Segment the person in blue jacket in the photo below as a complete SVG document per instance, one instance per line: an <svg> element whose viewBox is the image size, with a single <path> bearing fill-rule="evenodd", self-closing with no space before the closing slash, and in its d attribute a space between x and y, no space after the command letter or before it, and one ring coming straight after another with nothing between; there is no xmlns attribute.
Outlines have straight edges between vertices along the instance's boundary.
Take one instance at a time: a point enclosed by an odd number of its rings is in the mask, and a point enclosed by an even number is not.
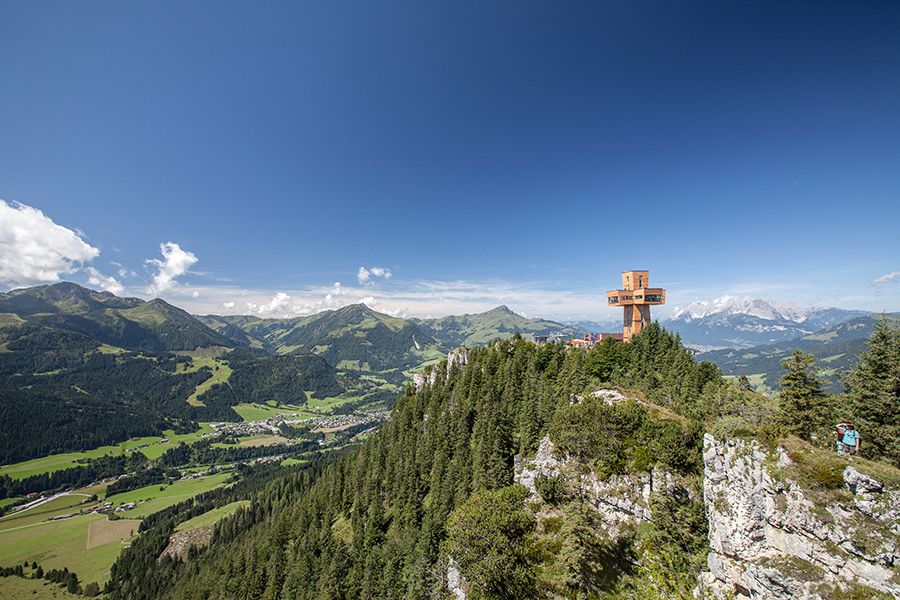
<svg viewBox="0 0 900 600"><path fill-rule="evenodd" d="M842 442L844 452L853 455L859 454L860 442L861 437L858 431L856 431L852 423L848 423L843 435Z"/></svg>

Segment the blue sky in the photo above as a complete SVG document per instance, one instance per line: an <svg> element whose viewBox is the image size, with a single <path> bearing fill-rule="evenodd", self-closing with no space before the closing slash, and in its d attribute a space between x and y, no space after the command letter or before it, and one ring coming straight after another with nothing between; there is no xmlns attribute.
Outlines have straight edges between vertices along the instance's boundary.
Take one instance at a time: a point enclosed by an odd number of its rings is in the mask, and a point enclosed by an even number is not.
<svg viewBox="0 0 900 600"><path fill-rule="evenodd" d="M32 3L0 1L0 286L7 288L64 278L142 297L158 294L195 312L301 314L362 299L381 311L422 316L481 310L503 302L520 312L556 318L612 318L600 297L627 267L650 268L652 282L669 288L669 308L724 294L749 294L813 304L900 311L900 4L893 2L804 3L540 2L449 3L278 2Z"/></svg>

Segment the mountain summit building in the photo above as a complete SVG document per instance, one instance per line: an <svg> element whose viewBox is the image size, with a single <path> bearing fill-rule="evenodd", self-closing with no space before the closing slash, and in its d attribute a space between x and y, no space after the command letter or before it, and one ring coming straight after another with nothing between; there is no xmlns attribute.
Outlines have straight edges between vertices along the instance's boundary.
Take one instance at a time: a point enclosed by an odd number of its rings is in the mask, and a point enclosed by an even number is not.
<svg viewBox="0 0 900 600"><path fill-rule="evenodd" d="M650 311L650 305L660 305L665 304L665 288L649 288L649 270L632 270L622 272L622 289L607 292L608 306L620 306L624 307L623 336L624 341L628 341L642 330L643 326L651 322Z"/></svg>

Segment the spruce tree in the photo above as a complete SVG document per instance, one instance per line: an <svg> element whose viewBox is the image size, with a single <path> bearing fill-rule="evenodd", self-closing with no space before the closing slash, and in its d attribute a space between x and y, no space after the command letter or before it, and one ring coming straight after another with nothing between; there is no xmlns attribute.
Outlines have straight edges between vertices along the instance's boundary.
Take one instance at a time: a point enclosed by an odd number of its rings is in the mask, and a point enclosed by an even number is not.
<svg viewBox="0 0 900 600"><path fill-rule="evenodd" d="M864 455L875 458L885 458L900 465L900 419L897 414L900 409L900 328L894 326L885 318L877 323L864 351L860 354L859 361L848 374L844 380L848 396L848 411L854 421L855 428L861 433L863 441L860 448Z"/></svg>
<svg viewBox="0 0 900 600"><path fill-rule="evenodd" d="M786 371L780 380L782 390L779 396L780 404L778 422L790 432L808 441L815 427L815 411L823 396L821 384L815 375L814 357L797 349L790 357L782 361L782 366Z"/></svg>

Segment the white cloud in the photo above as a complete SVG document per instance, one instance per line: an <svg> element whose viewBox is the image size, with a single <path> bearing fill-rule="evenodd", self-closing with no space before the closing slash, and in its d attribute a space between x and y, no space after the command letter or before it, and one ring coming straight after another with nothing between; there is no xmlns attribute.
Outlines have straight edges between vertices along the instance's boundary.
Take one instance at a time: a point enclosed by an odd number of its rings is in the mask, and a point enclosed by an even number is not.
<svg viewBox="0 0 900 600"><path fill-rule="evenodd" d="M360 266L357 274L357 281L361 285L371 281L372 277L382 278L386 280L392 278L393 274L389 269L382 267L373 267L367 268L363 266Z"/></svg>
<svg viewBox="0 0 900 600"><path fill-rule="evenodd" d="M130 277L136 277L137 273L133 270L128 269L125 265L115 261L111 261L110 264L117 268L117 273L121 278Z"/></svg>
<svg viewBox="0 0 900 600"><path fill-rule="evenodd" d="M122 295L124 292L124 286L112 276L108 276L101 273L96 269L92 267L88 267L84 270L88 273L88 284L92 286L97 287L104 291L117 295Z"/></svg>
<svg viewBox="0 0 900 600"><path fill-rule="evenodd" d="M176 287L177 283L177 278L185 274L191 266L199 260L196 255L181 248L179 244L170 241L159 245L163 259L147 259L147 263L156 267L157 271L153 276L151 284L147 289L148 294L159 295Z"/></svg>
<svg viewBox="0 0 900 600"><path fill-rule="evenodd" d="M99 250L86 243L78 232L57 224L38 209L15 202L10 204L0 199L0 284L12 287L18 287L59 281L62 275L73 273L98 256Z"/></svg>
<svg viewBox="0 0 900 600"><path fill-rule="evenodd" d="M284 292L277 292L267 304L260 305L250 302L246 303L251 313L256 313L260 315L273 314L280 314L285 313L290 306L291 302L291 296Z"/></svg>
<svg viewBox="0 0 900 600"><path fill-rule="evenodd" d="M900 271L894 271L881 276L877 278L872 282L875 284L882 284L892 282L900 279Z"/></svg>
<svg viewBox="0 0 900 600"><path fill-rule="evenodd" d="M235 302L231 301L227 301L222 303L222 306L226 309L233 309L235 306Z"/></svg>

